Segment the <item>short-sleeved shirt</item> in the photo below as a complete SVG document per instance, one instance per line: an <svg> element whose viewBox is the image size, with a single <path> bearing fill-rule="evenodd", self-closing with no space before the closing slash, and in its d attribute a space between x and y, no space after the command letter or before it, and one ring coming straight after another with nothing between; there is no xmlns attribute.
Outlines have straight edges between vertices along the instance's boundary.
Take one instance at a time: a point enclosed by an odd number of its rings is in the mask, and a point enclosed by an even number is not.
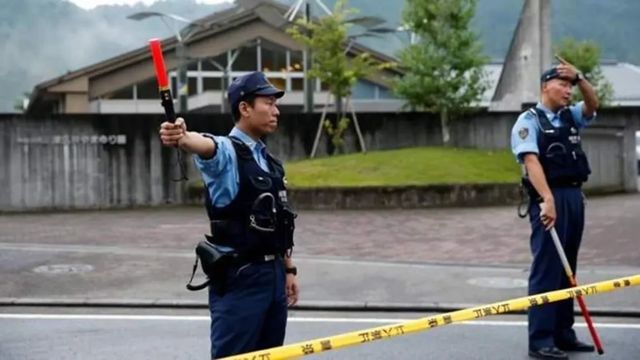
<svg viewBox="0 0 640 360"><path fill-rule="evenodd" d="M237 163L237 156L231 140L225 136L216 136L209 134L202 134L216 142L216 153L211 159L204 159L197 155L193 156L196 167L200 170L206 188L215 207L223 207L231 203L237 194L239 189L239 177ZM256 141L235 126L228 135L237 138L246 144L251 150L254 158L260 167L265 171L269 172L268 164L266 154L266 145L261 141Z"/></svg>
<svg viewBox="0 0 640 360"><path fill-rule="evenodd" d="M519 163L523 163L524 154L531 153L539 154L538 143L538 135L541 130L536 115L528 110L520 114L512 129L511 136L511 145L512 151ZM578 128L583 128L588 126L596 117L595 112L591 117L587 118L583 116L583 112L584 102L580 102L569 107L575 123ZM544 111L551 124L555 127L561 127L561 121L557 113L555 113L548 109L543 104L539 103L535 106Z"/></svg>

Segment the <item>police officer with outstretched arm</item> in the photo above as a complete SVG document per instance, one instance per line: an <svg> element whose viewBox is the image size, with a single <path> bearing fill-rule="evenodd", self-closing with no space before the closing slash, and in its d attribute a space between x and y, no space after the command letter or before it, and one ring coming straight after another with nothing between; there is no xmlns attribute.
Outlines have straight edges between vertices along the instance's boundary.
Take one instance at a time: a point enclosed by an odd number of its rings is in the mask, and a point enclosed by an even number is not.
<svg viewBox="0 0 640 360"><path fill-rule="evenodd" d="M287 199L283 165L269 153L261 139L277 130L279 112L276 101L285 93L270 84L262 72L253 72L235 79L228 88L228 97L233 113L235 126L227 136L215 136L204 133L188 132L184 119L178 118L175 123L166 122L161 125L160 134L163 145L175 146L194 154L194 161L201 173L205 186L205 205L211 224L211 233L207 241L226 261L213 272L207 274L211 280L209 290L211 358L219 358L283 345L287 320L287 307L296 304L300 290L296 279L297 271L291 259L295 215Z"/></svg>
<svg viewBox="0 0 640 360"><path fill-rule="evenodd" d="M544 72L541 77L541 100L535 107L527 110L519 116L512 130L511 139L513 153L524 167L523 184L529 193L530 201L528 209L531 231L530 243L533 259L529 280L529 295L570 287L558 253L548 230L555 226L572 269L575 274L578 254L584 227L584 198L580 186L587 180L590 170L586 156L581 147L580 131L594 120L599 103L593 87L573 65L558 57L559 65ZM573 299L556 303L531 307L528 312L529 328L529 356L542 359L568 359L567 351L592 352L595 348L578 340L573 329ZM573 85L578 87L585 101L570 106Z"/></svg>

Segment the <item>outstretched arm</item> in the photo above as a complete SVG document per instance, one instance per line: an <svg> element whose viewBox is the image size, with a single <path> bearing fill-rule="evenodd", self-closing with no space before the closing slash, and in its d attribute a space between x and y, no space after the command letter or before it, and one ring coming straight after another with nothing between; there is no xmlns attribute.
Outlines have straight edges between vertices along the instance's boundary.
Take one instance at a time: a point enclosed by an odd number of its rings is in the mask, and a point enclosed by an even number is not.
<svg viewBox="0 0 640 360"><path fill-rule="evenodd" d="M187 131L186 123L183 118L177 118L175 123L167 122L162 123L160 129L160 137L163 145L168 146L179 146L182 150L199 155L202 159L208 159L214 156L216 149L216 144L212 139L204 136L196 132L191 132Z"/></svg>

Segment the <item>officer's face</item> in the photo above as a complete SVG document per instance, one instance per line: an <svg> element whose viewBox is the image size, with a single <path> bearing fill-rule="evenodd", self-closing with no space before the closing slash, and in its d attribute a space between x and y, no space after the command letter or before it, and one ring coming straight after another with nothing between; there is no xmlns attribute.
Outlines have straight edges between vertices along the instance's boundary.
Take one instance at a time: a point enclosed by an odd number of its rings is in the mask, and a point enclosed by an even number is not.
<svg viewBox="0 0 640 360"><path fill-rule="evenodd" d="M558 79L553 79L546 82L542 84L542 91L544 97L545 95L550 102L557 107L566 106L570 104L572 92L572 85L570 81L562 79L556 78Z"/></svg>
<svg viewBox="0 0 640 360"><path fill-rule="evenodd" d="M265 135L273 133L277 129L279 112L277 105L277 100L274 96L266 97L259 96L255 98L253 106L246 106L248 124L253 130L261 135Z"/></svg>

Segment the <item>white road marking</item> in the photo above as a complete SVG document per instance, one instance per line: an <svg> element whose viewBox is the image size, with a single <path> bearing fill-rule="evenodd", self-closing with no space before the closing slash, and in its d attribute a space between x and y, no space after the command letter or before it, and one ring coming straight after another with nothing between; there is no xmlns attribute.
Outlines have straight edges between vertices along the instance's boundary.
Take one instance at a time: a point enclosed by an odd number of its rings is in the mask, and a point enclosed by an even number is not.
<svg viewBox="0 0 640 360"><path fill-rule="evenodd" d="M211 319L207 316L160 315L128 315L106 314L0 314L0 319L41 320L115 320L126 321L130 320L137 321L208 321ZM416 319L394 318L348 318L316 317L291 317L287 321L299 323L360 323L383 324L391 324L411 321ZM527 326L527 321L467 321L457 324L461 325L484 326L503 326L522 327ZM595 326L601 328L628 329L640 329L640 324L624 323L596 323ZM575 327L586 327L585 323L576 323Z"/></svg>

